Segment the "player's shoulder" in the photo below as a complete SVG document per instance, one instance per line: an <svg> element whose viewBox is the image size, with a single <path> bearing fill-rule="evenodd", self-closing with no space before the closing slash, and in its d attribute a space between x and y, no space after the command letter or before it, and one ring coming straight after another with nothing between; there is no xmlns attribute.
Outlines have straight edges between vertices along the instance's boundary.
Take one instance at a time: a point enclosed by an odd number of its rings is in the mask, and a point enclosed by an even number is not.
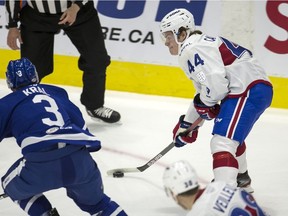
<svg viewBox="0 0 288 216"><path fill-rule="evenodd" d="M198 34L192 35L186 40L189 41L193 44L195 45L193 46L207 46L207 44L211 44L212 47L213 45L213 44L218 42L222 39L218 36L214 36L203 33L202 34Z"/></svg>
<svg viewBox="0 0 288 216"><path fill-rule="evenodd" d="M203 34L199 34L191 35L180 48L179 57L189 56L192 53L197 53L202 51L205 53L207 49L214 47L217 47L219 43L219 37L214 37L201 33Z"/></svg>
<svg viewBox="0 0 288 216"><path fill-rule="evenodd" d="M210 183L206 186L208 187L215 188L219 188L217 189L225 187L227 184L226 182L222 181L214 181Z"/></svg>
<svg viewBox="0 0 288 216"><path fill-rule="evenodd" d="M67 91L63 88L58 86L47 84L38 84L39 87L44 89L47 94L54 95L54 96L59 95L63 95L68 96L68 95Z"/></svg>
<svg viewBox="0 0 288 216"><path fill-rule="evenodd" d="M15 94L10 93L4 96L0 99L0 107L1 113L5 113L6 111L4 110L8 110L11 109L12 105L11 106L12 102L14 105L16 100L15 101L15 97L16 99Z"/></svg>
<svg viewBox="0 0 288 216"><path fill-rule="evenodd" d="M212 182L207 185L201 196L197 201L199 201L199 203L204 202L209 203L213 203L221 196L226 193L232 195L239 190L237 187L234 187L224 182L220 181L215 181L217 182Z"/></svg>
<svg viewBox="0 0 288 216"><path fill-rule="evenodd" d="M217 196L224 191L228 191L235 192L239 190L239 188L235 187L230 185L225 182L221 181L217 181L213 182L210 182L212 183L208 184L204 192L208 194L215 194L215 196Z"/></svg>
<svg viewBox="0 0 288 216"><path fill-rule="evenodd" d="M221 203L219 205L218 202L221 202L225 201L225 199L233 194L237 188L229 186L224 182L216 181L218 182L213 182L208 184L205 189L201 195L196 201L194 204L190 213L188 216L198 216L224 215L226 210L221 209ZM221 211L216 211L218 207ZM224 203L227 204L228 207L228 203Z"/></svg>
<svg viewBox="0 0 288 216"><path fill-rule="evenodd" d="M48 84L44 84L40 83L42 84L37 84L38 86L44 88L53 90L66 91L64 88L54 85Z"/></svg>
<svg viewBox="0 0 288 216"><path fill-rule="evenodd" d="M197 46L199 39L200 35L191 35L190 37L186 39L186 40L182 45L180 49L179 56L182 56L188 53L196 47L194 46Z"/></svg>
<svg viewBox="0 0 288 216"><path fill-rule="evenodd" d="M23 102L26 98L26 96L21 92L23 91L14 91L10 93L9 93L0 99L0 106L1 112L8 113L11 109L12 111L11 107L14 107Z"/></svg>

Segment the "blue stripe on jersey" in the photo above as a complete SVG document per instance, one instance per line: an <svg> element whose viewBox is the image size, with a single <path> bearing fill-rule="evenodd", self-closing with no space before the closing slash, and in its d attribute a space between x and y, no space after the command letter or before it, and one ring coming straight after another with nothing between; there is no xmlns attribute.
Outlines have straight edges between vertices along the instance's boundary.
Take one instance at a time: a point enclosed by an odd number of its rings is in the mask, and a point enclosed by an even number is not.
<svg viewBox="0 0 288 216"><path fill-rule="evenodd" d="M252 58L252 52L249 50L243 47L228 40L222 37L219 38L224 42L220 45L219 49L220 55L221 53L222 60L225 66L230 65L238 58L239 60L243 54L248 52Z"/></svg>

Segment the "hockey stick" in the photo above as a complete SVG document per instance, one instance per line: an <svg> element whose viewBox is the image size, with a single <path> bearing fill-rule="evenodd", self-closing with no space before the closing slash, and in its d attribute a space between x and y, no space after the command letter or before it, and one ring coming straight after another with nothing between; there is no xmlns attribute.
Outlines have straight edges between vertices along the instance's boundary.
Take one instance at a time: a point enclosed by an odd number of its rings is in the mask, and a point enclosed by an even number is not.
<svg viewBox="0 0 288 216"><path fill-rule="evenodd" d="M5 198L9 196L8 195L4 193L5 194L0 194L0 200Z"/></svg>
<svg viewBox="0 0 288 216"><path fill-rule="evenodd" d="M107 175L110 176L115 176L112 174L117 173L121 173L138 172L142 172L144 171L151 166L161 158L175 146L175 144L176 143L172 142L159 153L145 164L141 166L133 168L120 168L109 170L107 171ZM185 134L186 134L192 131L193 130L201 123L202 119L200 116L187 130L182 133ZM116 175L115 177L117 177Z"/></svg>

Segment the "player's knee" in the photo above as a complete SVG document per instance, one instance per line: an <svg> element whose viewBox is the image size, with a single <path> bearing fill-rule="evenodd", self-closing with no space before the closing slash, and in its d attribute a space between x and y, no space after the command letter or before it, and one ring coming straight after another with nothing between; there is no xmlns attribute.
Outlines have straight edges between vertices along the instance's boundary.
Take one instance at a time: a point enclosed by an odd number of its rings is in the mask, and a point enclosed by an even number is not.
<svg viewBox="0 0 288 216"><path fill-rule="evenodd" d="M212 138L210 144L211 153L214 154L218 152L228 152L232 155L235 156L236 151L239 144L239 142L228 138L226 137L215 134Z"/></svg>

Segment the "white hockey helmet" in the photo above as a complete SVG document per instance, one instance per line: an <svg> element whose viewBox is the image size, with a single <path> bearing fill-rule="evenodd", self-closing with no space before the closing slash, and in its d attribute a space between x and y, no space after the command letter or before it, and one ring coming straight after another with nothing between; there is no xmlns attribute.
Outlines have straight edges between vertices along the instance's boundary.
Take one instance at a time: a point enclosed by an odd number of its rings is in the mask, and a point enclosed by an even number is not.
<svg viewBox="0 0 288 216"><path fill-rule="evenodd" d="M163 175L163 181L165 190L168 195L169 195L169 191L173 193L174 196L187 191L195 188L199 186L197 174L194 168L186 161L183 160L175 162L167 167L166 168Z"/></svg>
<svg viewBox="0 0 288 216"><path fill-rule="evenodd" d="M194 18L192 14L187 10L183 8L179 8L181 9L176 9L168 13L161 21L160 26L160 32L162 37L164 32L172 31L174 35L176 41L178 42L177 37L179 33L179 29L182 27L184 27L186 29L187 33L187 39L190 33L194 31L195 31L195 27Z"/></svg>

